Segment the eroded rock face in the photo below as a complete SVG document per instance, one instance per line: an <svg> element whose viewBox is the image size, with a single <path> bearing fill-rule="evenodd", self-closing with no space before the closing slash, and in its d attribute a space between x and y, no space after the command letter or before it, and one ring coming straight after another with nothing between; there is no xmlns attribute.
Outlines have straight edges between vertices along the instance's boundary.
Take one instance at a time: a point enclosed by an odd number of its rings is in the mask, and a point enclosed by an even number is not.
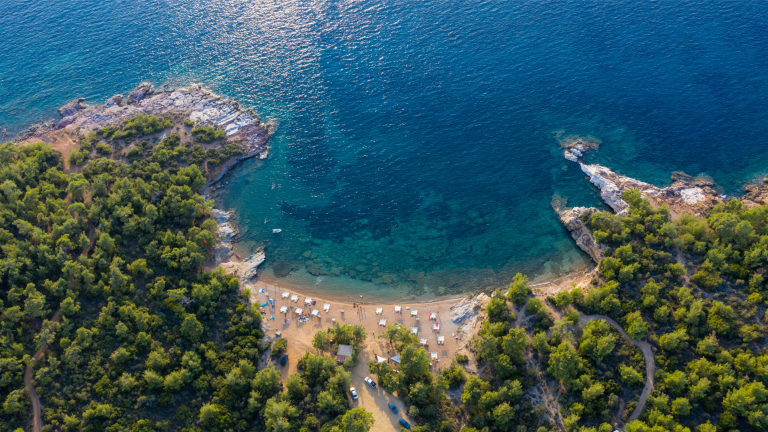
<svg viewBox="0 0 768 432"><path fill-rule="evenodd" d="M241 262L236 262L232 261L221 264L226 273L239 277L243 283L248 281L257 275L258 267L265 261L266 255L265 257L264 247L260 247L253 255Z"/></svg>
<svg viewBox="0 0 768 432"><path fill-rule="evenodd" d="M466 320L476 318L479 311L483 309L490 299L490 297L483 293L481 293L475 296L467 297L451 309L451 320L456 324L461 324Z"/></svg>
<svg viewBox="0 0 768 432"><path fill-rule="evenodd" d="M219 226L219 229L217 233L217 241L213 259L215 264L222 264L232 259L233 251L231 242L233 237L237 234L237 230L229 221L234 216L233 212L214 209L211 212L211 217L216 221Z"/></svg>
<svg viewBox="0 0 768 432"><path fill-rule="evenodd" d="M591 231L581 219L583 215L587 217L600 210L592 207L588 208L584 207L576 207L559 210L558 215L564 226L568 229L576 243L583 251L590 255L595 262L599 264L601 260L603 252L606 247L597 243Z"/></svg>

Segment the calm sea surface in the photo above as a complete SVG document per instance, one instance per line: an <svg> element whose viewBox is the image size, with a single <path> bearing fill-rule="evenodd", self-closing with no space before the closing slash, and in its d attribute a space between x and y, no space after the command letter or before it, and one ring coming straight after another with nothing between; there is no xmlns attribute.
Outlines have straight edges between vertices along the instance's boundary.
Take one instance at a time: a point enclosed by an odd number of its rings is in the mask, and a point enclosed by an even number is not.
<svg viewBox="0 0 768 432"><path fill-rule="evenodd" d="M228 180L230 185L216 198L220 206L237 210L243 234L238 248L242 255L265 243L268 257L264 278L278 283L299 284L336 295L365 293L374 298L451 294L479 287L505 285L518 270L538 279L585 267L589 262L560 226L549 202L559 194L571 205L601 205L576 165L562 159L557 137L586 134L603 141L595 159L624 174L661 185L668 183L671 170L710 175L729 193L738 194L742 184L768 169L768 1L461 1L169 1L0 1L0 123L12 136L33 122L55 117L55 109L78 95L99 103L115 93L126 93L143 80L176 86L198 81L249 106L279 124L269 160L245 162Z"/></svg>

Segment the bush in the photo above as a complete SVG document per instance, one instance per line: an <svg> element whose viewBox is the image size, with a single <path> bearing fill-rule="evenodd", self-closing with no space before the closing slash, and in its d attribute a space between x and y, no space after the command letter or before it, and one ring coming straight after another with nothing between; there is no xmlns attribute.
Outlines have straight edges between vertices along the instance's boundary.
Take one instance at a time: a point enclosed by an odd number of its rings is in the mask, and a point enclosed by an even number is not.
<svg viewBox="0 0 768 432"><path fill-rule="evenodd" d="M100 129L99 133L105 138L122 139L134 137L140 137L149 135L160 132L171 127L172 123L170 119L161 119L153 115L140 114L135 117L124 121L124 125L121 129L113 126Z"/></svg>
<svg viewBox="0 0 768 432"><path fill-rule="evenodd" d="M467 355L461 354L456 354L455 360L459 363L468 363L469 361L469 359Z"/></svg>
<svg viewBox="0 0 768 432"><path fill-rule="evenodd" d="M282 338L274 342L273 341L271 354L273 358L276 358L282 355L287 349L287 340Z"/></svg>
<svg viewBox="0 0 768 432"><path fill-rule="evenodd" d="M96 150L98 154L103 155L110 155L112 152L112 148L108 145L101 144L97 144L96 146Z"/></svg>
<svg viewBox="0 0 768 432"><path fill-rule="evenodd" d="M185 125L190 127L194 126L195 122L189 119L184 119L183 122Z"/></svg>
<svg viewBox="0 0 768 432"><path fill-rule="evenodd" d="M206 127L199 127L192 130L192 133L195 138L195 141L203 143L211 143L215 141L219 140L225 137L225 132L212 126L208 126Z"/></svg>

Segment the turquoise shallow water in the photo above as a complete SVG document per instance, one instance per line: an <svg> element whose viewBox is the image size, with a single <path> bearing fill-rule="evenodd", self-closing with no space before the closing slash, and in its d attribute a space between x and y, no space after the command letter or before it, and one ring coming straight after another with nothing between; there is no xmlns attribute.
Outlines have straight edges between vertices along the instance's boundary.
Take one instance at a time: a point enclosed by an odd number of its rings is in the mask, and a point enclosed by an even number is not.
<svg viewBox="0 0 768 432"><path fill-rule="evenodd" d="M587 257L576 249L549 206L555 194L567 198L570 205L599 205L598 197L575 166L561 158L556 134L591 135L603 141L595 159L624 174L659 184L667 183L672 170L709 174L731 194L768 167L764 141L768 131L768 10L765 2L637 1L597 2L424 2L168 1L12 1L0 2L0 122L12 135L33 121L54 117L55 109L77 95L99 102L116 93L124 93L143 80L177 85L198 81L242 102L279 123L268 161L249 161L235 172L217 202L237 211L244 234L238 247L244 254L261 244L267 244L267 278L345 292L446 294L505 283L519 270L541 278L588 265Z"/></svg>

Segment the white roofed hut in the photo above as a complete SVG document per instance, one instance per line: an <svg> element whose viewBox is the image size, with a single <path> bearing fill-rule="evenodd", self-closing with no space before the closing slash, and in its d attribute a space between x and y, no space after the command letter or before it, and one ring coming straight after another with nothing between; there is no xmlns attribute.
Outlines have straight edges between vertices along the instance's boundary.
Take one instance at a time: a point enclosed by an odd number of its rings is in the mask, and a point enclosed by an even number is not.
<svg viewBox="0 0 768 432"><path fill-rule="evenodd" d="M353 354L353 348L349 345L339 344L336 355L336 361L343 364L346 361L347 357L351 357Z"/></svg>

